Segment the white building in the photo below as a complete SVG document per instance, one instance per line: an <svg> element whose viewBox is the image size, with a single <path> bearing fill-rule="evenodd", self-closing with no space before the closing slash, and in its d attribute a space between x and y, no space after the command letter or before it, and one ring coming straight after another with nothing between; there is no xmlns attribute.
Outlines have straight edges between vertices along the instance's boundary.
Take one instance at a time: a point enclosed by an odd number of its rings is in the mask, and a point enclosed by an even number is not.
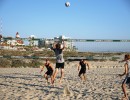
<svg viewBox="0 0 130 100"><path fill-rule="evenodd" d="M29 38L29 45L32 46L38 46L38 40L33 40L37 37L35 35L31 35Z"/></svg>
<svg viewBox="0 0 130 100"><path fill-rule="evenodd" d="M73 42L69 41L66 41L68 39L72 39L70 37L66 37L62 35L63 36L55 37L52 39L48 39L40 40L38 44L39 48L40 47L50 48L53 43L55 42L59 43L63 43L62 39L63 40L65 40L66 49L67 50L72 51L70 50L74 50ZM63 46L63 45L62 44L62 46Z"/></svg>
<svg viewBox="0 0 130 100"><path fill-rule="evenodd" d="M17 46L15 45L19 46L23 46L24 44L22 40L7 40L7 44L11 46Z"/></svg>

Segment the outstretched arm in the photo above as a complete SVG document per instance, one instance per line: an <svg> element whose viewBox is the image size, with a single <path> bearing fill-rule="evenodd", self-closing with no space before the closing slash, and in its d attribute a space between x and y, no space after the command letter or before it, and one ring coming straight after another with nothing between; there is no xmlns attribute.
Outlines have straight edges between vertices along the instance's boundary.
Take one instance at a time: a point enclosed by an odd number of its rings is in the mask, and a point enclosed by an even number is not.
<svg viewBox="0 0 130 100"><path fill-rule="evenodd" d="M44 66L40 66L41 70L40 73L44 70Z"/></svg>
<svg viewBox="0 0 130 100"><path fill-rule="evenodd" d="M121 63L127 60L122 60L118 62Z"/></svg>

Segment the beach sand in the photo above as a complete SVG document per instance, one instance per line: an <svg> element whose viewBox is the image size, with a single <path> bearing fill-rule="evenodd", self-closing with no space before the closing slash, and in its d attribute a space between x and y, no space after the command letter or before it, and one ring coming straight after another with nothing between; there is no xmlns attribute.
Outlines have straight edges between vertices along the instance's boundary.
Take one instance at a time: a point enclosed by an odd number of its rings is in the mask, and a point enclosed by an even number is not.
<svg viewBox="0 0 130 100"><path fill-rule="evenodd" d="M87 81L83 82L82 82L78 76L78 71L76 66L79 62L69 62L71 63L65 65L65 75L61 86L60 87L58 83L60 75L60 73L59 72L53 87L52 85L47 83L45 79L41 76L45 73L45 69L42 73L38 73L40 72L40 68L0 68L0 100L120 100L123 95L123 93L121 87L121 82L123 81L124 77L120 78L121 77L117 77L117 74L122 74L124 71L124 67L122 67L123 63L119 64L116 62L103 62L105 63L97 62L90 62L90 70L88 70L86 74L87 78ZM130 92L128 88L127 91L129 96L130 96Z"/></svg>

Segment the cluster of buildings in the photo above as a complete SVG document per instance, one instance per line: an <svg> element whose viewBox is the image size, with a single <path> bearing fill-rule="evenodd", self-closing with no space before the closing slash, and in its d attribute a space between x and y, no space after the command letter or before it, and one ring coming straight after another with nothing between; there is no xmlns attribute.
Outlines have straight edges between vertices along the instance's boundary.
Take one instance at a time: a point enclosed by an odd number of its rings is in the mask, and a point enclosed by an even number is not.
<svg viewBox="0 0 130 100"><path fill-rule="evenodd" d="M57 42L62 43L62 40L65 39L71 39L68 37L62 36L51 38L53 39L38 38L37 38L33 35L32 35L28 38L21 38L18 32L17 31L15 38L11 37L2 37L2 35L0 35L0 49L8 49L19 50L21 47L21 50L24 50L24 47L27 46L31 46L39 49L43 48L44 49L50 49L50 48L54 42ZM66 50L69 51L76 50L76 48L71 41L65 41L66 46Z"/></svg>

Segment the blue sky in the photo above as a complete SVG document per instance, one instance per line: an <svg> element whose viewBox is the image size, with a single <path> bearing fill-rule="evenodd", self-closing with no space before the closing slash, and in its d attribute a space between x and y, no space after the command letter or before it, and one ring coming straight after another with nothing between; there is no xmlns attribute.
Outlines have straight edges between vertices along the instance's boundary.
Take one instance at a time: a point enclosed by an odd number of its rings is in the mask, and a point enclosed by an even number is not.
<svg viewBox="0 0 130 100"><path fill-rule="evenodd" d="M67 0L70 2L71 6L69 7L65 7L65 4L66 0L0 0L0 16L2 19L2 25L3 33L2 31L3 36L10 36L15 37L16 32L19 32L21 37L29 37L30 35L34 35L39 38L52 38L56 36L63 35L64 35L68 37L80 39L130 39L130 1L128 0Z"/></svg>

